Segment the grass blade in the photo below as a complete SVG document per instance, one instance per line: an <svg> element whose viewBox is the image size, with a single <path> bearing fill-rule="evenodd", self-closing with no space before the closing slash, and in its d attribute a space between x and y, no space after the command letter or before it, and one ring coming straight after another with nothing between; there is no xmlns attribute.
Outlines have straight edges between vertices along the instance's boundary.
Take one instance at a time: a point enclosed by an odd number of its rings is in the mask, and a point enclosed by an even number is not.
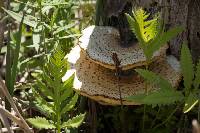
<svg viewBox="0 0 200 133"><path fill-rule="evenodd" d="M10 91L11 95L13 95L14 87L14 85L17 73L17 67L19 60L19 55L21 42L22 32L22 27L24 19L25 14L23 14L22 20L21 20L19 28L18 35L16 39L16 48L14 52L14 56L12 68L11 73L11 82Z"/></svg>

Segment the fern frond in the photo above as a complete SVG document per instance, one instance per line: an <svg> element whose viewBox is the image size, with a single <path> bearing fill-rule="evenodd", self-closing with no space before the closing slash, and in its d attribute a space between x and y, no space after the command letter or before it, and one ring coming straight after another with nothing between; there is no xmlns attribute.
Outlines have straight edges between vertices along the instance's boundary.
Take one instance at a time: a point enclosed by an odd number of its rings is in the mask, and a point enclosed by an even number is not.
<svg viewBox="0 0 200 133"><path fill-rule="evenodd" d="M40 89L35 89L36 103L37 105L41 105L41 110L48 114L48 118L52 120L54 124L52 127L52 125L48 120L40 118L39 120L37 119L30 119L30 123L31 122L38 128L57 128L57 130L59 130L63 122L62 116L67 115L67 112L73 109L78 99L78 94L73 95L73 83L75 75L74 74L70 77L63 83L62 81L62 77L64 76L67 71L68 65L67 60L63 57L65 57L64 52L59 48L57 48L50 57L49 62L45 64L42 79L37 81L37 85ZM83 117L82 115L73 118L66 122L64 127L78 127L81 123L83 121ZM41 121L42 121L43 125L41 123L41 127L34 122ZM49 123L49 127L47 126Z"/></svg>
<svg viewBox="0 0 200 133"><path fill-rule="evenodd" d="M146 15L146 12L140 8L140 9L133 11L133 15L136 22L139 27L140 32L139 30L140 35L144 42L147 42L147 38L146 38L144 33L145 31L144 32L145 25L144 24L144 20L148 18L148 15ZM138 33L137 31L136 33Z"/></svg>
<svg viewBox="0 0 200 133"><path fill-rule="evenodd" d="M43 105L47 105L45 106L49 108L45 109L49 111L49 113L55 112L54 111L53 105L54 107L54 105L46 101L47 100L43 97L47 97L42 95L39 93L39 92L34 89L32 89L33 93L33 94L35 97L36 102L40 105L42 106Z"/></svg>
<svg viewBox="0 0 200 133"><path fill-rule="evenodd" d="M139 73L139 75L140 75L146 80L152 84L159 86L162 90L163 89L173 90L173 88L169 82L161 77L150 71L142 69L136 69L135 71Z"/></svg>
<svg viewBox="0 0 200 133"><path fill-rule="evenodd" d="M61 103L62 102L66 99L70 97L73 92L73 83L75 75L74 73L69 79L65 81L61 89L62 93L60 99Z"/></svg>
<svg viewBox="0 0 200 133"><path fill-rule="evenodd" d="M161 88L157 91L148 93L147 95L145 94L140 94L128 97L127 100L132 101L139 103L155 106L158 105L165 105L172 104L178 101L180 101L184 98L181 92L175 91L174 89L169 82L161 77L150 71L141 69L136 69L136 73L137 72L146 80L152 84L154 84L160 87Z"/></svg>
<svg viewBox="0 0 200 133"><path fill-rule="evenodd" d="M55 113L52 108L51 108L45 104L43 104L41 100L38 98L37 97L35 102L34 100L34 104L35 108L39 110L39 112L48 118L51 118L52 114L56 114Z"/></svg>
<svg viewBox="0 0 200 133"><path fill-rule="evenodd" d="M133 17L129 16L131 15L126 14L127 19L129 23L130 29L132 30L139 42L139 44L143 50L147 60L150 60L152 57L155 51L159 50L159 48L166 44L169 41L179 33L184 30L183 29L182 27L173 28L166 32L164 32L164 29L163 24L161 20L160 14L154 16L154 18L149 20L149 15L147 12L140 8L141 9L134 10L133 13Z"/></svg>
<svg viewBox="0 0 200 133"><path fill-rule="evenodd" d="M62 125L62 128L75 128L79 127L81 123L82 123L85 117L85 114L79 114L81 115L76 115L78 116L71 118L73 119L69 119L66 123L65 121Z"/></svg>
<svg viewBox="0 0 200 133"><path fill-rule="evenodd" d="M148 19L150 15L150 14L145 11L141 8L140 9L134 10L133 13L133 19L130 15L126 14L128 21L132 31L134 32L137 38L142 45L147 45L149 41L155 38L158 32L159 25L159 21L158 21L160 17L159 15L155 16L153 19L149 20Z"/></svg>
<svg viewBox="0 0 200 133"><path fill-rule="evenodd" d="M133 19L135 18L132 18L129 14L125 14L127 18L130 28L135 35L139 42L141 42L139 44L142 48L144 43L145 43L142 36L140 32L140 28L137 22L135 22L137 21Z"/></svg>
<svg viewBox="0 0 200 133"><path fill-rule="evenodd" d="M199 89L200 81L200 59L196 67L195 78L194 82L193 85L194 83L194 88L197 89Z"/></svg>
<svg viewBox="0 0 200 133"><path fill-rule="evenodd" d="M184 97L181 92L180 92L173 90L163 89L161 89L155 92L153 92L146 96L144 100L143 101L144 104L151 105L160 105L158 106L163 105L167 105L172 104L179 101L182 101Z"/></svg>
<svg viewBox="0 0 200 133"><path fill-rule="evenodd" d="M132 101L136 103L144 104L144 102L143 102L145 98L147 95L145 94L135 94L137 95L133 95L125 98L125 100L130 101Z"/></svg>
<svg viewBox="0 0 200 133"><path fill-rule="evenodd" d="M46 87L44 83L42 83L38 78L37 80L37 84L39 88L38 87L39 90L37 91L39 91L45 95L45 96L53 98L53 94L52 90L48 89L47 86Z"/></svg>
<svg viewBox="0 0 200 133"><path fill-rule="evenodd" d="M58 79L63 77L65 74L68 68L68 64L66 59L64 58L65 56L64 52L58 47L55 51L50 58L49 62L47 63L46 67L51 76L54 77L58 78Z"/></svg>
<svg viewBox="0 0 200 133"><path fill-rule="evenodd" d="M64 82L64 83L61 89L61 91L63 91L67 88L72 88L73 87L73 83L75 76L75 74L73 74L65 81Z"/></svg>
<svg viewBox="0 0 200 133"><path fill-rule="evenodd" d="M145 27L147 28L144 29L145 35L146 40L147 38L147 42L148 42L153 39L155 39L156 35L157 37L159 24L158 22L158 18L153 18L155 19L151 20L145 22Z"/></svg>
<svg viewBox="0 0 200 133"><path fill-rule="evenodd" d="M154 107L158 105L158 106L165 105L173 104L173 103L183 100L184 97L181 92L179 92L174 90L164 89L160 89L160 90L153 92L151 92L148 94L147 95L143 94L134 95L126 98L126 100L132 101L138 103L149 105L155 106Z"/></svg>
<svg viewBox="0 0 200 133"><path fill-rule="evenodd" d="M184 42L182 46L181 53L181 69L183 76L185 89L189 91L191 88L192 82L194 77L194 73L193 66L192 58L189 48L188 48L186 43Z"/></svg>
<svg viewBox="0 0 200 133"><path fill-rule="evenodd" d="M172 28L167 31L162 33L160 37L159 36L158 40L154 41L151 42L157 44L155 45L165 44L169 41L175 37L185 29L181 26L177 26L177 27Z"/></svg>
<svg viewBox="0 0 200 133"><path fill-rule="evenodd" d="M75 105L78 99L78 94L75 94L69 103L66 105L65 106L61 111L61 114L63 114L71 110Z"/></svg>
<svg viewBox="0 0 200 133"><path fill-rule="evenodd" d="M145 53L146 51L146 56L148 57L152 57L155 51L159 50L159 48L160 48L165 45L166 45L168 41L169 41L175 37L180 33L183 31L183 27L177 27L173 28L167 31L168 32L164 32L163 33L163 29L161 29L162 31L159 31L157 36L156 36L154 40L151 41L149 45L148 44L146 50Z"/></svg>
<svg viewBox="0 0 200 133"><path fill-rule="evenodd" d="M187 97L183 111L185 113L189 112L199 101L199 99L197 94L194 90L194 92L190 92L189 96Z"/></svg>
<svg viewBox="0 0 200 133"><path fill-rule="evenodd" d="M49 74L48 69L45 65L45 67L43 69L42 79L46 82L46 86L54 88L52 87L56 86L54 84L54 82L51 75ZM48 81L48 82L47 83L47 81Z"/></svg>
<svg viewBox="0 0 200 133"><path fill-rule="evenodd" d="M49 122L51 121L46 120L46 118L41 117L38 117L34 118L30 118L26 120L35 127L41 129L53 129L57 127L53 126L55 125Z"/></svg>

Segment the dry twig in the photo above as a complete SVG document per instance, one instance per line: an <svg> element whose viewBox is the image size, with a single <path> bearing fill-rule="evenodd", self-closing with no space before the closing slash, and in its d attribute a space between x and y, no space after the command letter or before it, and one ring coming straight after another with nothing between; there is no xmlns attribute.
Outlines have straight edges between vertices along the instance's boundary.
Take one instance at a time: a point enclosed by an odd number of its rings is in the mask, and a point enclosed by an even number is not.
<svg viewBox="0 0 200 133"><path fill-rule="evenodd" d="M8 100L11 106L16 113L18 117L14 116L9 112L2 107L4 106L0 106L0 113L5 115L6 116L10 119L17 123L20 127L21 128L27 133L33 133L33 129L32 131L31 129L21 115L18 110L12 98L7 89L7 88L4 83L1 77L0 78L0 93L1 91L3 95L6 96L6 97Z"/></svg>

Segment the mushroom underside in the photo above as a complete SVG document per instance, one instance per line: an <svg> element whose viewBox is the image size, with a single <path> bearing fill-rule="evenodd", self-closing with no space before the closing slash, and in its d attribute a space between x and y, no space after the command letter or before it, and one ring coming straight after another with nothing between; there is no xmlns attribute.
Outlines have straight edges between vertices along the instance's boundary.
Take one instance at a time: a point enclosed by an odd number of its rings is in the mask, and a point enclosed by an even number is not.
<svg viewBox="0 0 200 133"><path fill-rule="evenodd" d="M124 98L133 95L145 93L145 87L146 83L144 81L141 76L140 76L133 70L129 70L130 74L126 76L122 76L120 82L116 76L114 71L110 69L103 67L100 65L92 61L87 57L85 52L81 51L79 47L77 47L77 51L78 50L80 54L72 66L73 66L76 72L75 73L74 87L75 91L77 91L82 95L86 96L102 104L113 105L120 105L121 103L120 99L119 86L121 90L121 94L122 98ZM171 56L167 56L166 58L161 58L152 63L149 68L152 71L158 74L169 81L172 85L173 87L177 87L181 79L180 68L179 62L177 61L175 57ZM159 89L157 86L154 86L149 84L148 87L148 91L155 91ZM124 100L123 99L123 104L126 105L138 105L139 103L132 102ZM77 57L77 53L75 51L76 55Z"/></svg>
<svg viewBox="0 0 200 133"><path fill-rule="evenodd" d="M121 62L121 67L123 70L127 70L138 66L142 66L146 64L146 59L142 49L140 47L138 43L134 43L132 44L128 47L124 47L121 45L120 36L118 30L114 28L106 26L91 26L82 31L82 36L79 40L79 45L86 53L86 54L91 61L110 69L115 69L115 64L112 58L112 54L115 53L117 54L119 59ZM165 45L153 54L153 61L162 56L165 56L166 50L168 47L168 45Z"/></svg>

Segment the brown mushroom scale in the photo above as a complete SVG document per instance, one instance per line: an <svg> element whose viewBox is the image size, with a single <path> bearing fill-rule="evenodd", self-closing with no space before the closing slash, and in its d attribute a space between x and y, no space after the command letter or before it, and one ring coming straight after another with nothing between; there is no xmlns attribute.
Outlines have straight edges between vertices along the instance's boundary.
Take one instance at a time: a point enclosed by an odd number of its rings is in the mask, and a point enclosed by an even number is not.
<svg viewBox="0 0 200 133"><path fill-rule="evenodd" d="M118 89L119 86L121 90L121 94L122 98L124 98L132 95L144 93L146 84L142 78L138 74L134 72L134 67L141 67L145 65L146 60L142 51L138 45L134 45L128 48L124 48L119 45L119 32L115 29L111 27L92 26L83 30L79 45L75 46L68 55L68 60L72 65L75 72L74 89L81 94L90 98L102 104L115 105L121 105L119 90ZM180 71L180 66L178 62L175 57L171 56L166 56L167 45L155 53L153 59L153 63L150 64L149 69L154 72L166 79L175 87L177 86L181 78ZM121 61L120 67L124 70L126 70L121 78L120 82L117 80L114 69L115 69L115 65L112 59L112 53L113 51L118 54L118 56ZM132 102L123 100L123 105L137 105L141 103ZM159 89L157 86L148 85L148 91L155 91Z"/></svg>

